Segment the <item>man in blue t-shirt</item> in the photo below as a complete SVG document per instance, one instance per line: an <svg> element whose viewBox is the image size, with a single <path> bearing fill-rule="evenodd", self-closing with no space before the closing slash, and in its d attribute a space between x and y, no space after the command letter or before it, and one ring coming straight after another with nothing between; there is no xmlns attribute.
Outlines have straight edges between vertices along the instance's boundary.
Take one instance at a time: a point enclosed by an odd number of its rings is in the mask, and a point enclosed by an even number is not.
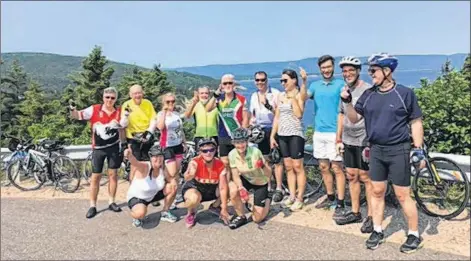
<svg viewBox="0 0 471 261"><path fill-rule="evenodd" d="M372 189L371 204L373 215L373 231L366 243L367 248L376 249L384 240L384 235L382 231L382 224L385 205L384 198L388 179L392 181L394 191L407 219L409 229L406 242L401 246L400 251L406 253L414 252L422 246L422 239L418 231L418 213L416 205L412 198L410 189L411 177L410 154L411 150L410 133L411 131L414 147L413 152L420 160L424 160L422 113L413 90L395 82L392 75L398 64L397 58L381 52L368 58L369 72L374 86L363 93L354 106L352 104L352 96L348 89L342 90L341 97L345 110L345 114L353 124L363 118L370 147L369 173L372 181Z"/></svg>
<svg viewBox="0 0 471 261"><path fill-rule="evenodd" d="M334 77L334 58L329 55L319 57L318 64L323 79L312 83L307 91L307 97L314 100L314 114L313 155L319 162L320 169L327 192L327 198L321 203L316 206L316 208L335 208L333 218L336 219L343 216L345 211L344 201L346 180L342 166L342 156L337 154L336 147L336 143L341 141L341 137L337 137L337 126L339 110L340 97L340 93L345 84L344 80ZM330 171L331 167L335 175L338 201L335 201L335 193L333 183L333 177Z"/></svg>

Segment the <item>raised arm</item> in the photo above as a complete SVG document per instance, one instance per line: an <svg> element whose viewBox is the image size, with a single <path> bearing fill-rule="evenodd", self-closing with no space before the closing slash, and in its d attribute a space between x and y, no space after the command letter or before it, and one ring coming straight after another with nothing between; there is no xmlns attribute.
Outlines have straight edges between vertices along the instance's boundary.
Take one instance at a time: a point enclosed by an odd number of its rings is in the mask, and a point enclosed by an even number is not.
<svg viewBox="0 0 471 261"><path fill-rule="evenodd" d="M128 147L124 152L124 157L128 159L131 165L137 170L140 170L137 172L142 173L147 173L148 163L144 161L140 161L136 159L134 155L132 153L131 145L128 145Z"/></svg>
<svg viewBox="0 0 471 261"><path fill-rule="evenodd" d="M302 80L302 82L300 90L300 99L301 99L303 103L308 99L307 84L307 74L305 70L301 67L300 68L300 73Z"/></svg>
<svg viewBox="0 0 471 261"><path fill-rule="evenodd" d="M93 114L93 106L90 106L85 109L78 111L75 107L71 106L70 107L70 116L72 119L81 120L90 120Z"/></svg>
<svg viewBox="0 0 471 261"><path fill-rule="evenodd" d="M289 100L290 98L293 108L293 112L296 117L300 119L303 117L304 107L305 102L302 98L302 95L299 94L294 97L290 97Z"/></svg>
<svg viewBox="0 0 471 261"><path fill-rule="evenodd" d="M157 114L157 118L156 125L159 130L162 131L164 130L166 126L165 127L165 122L167 111L166 107L164 107L162 111Z"/></svg>
<svg viewBox="0 0 471 261"><path fill-rule="evenodd" d="M194 98L193 96L191 103L190 104L184 113L184 117L187 119L189 119L194 113L194 109L197 103L199 102L198 98L198 94L195 90L194 94Z"/></svg>

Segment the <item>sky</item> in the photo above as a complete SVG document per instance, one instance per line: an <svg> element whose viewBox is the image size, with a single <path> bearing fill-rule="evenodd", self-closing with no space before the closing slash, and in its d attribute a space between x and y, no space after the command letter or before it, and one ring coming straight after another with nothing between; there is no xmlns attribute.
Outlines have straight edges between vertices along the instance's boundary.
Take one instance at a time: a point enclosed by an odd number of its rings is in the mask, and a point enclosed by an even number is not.
<svg viewBox="0 0 471 261"><path fill-rule="evenodd" d="M351 55L366 56L376 52L388 52L392 54L439 54L468 53L470 49L470 2L433 1L359 2L214 2L141 2L133 1L123 2L106 1L84 2L48 1L9 2L1 1L1 52L42 52L81 56L86 56L96 44L102 46L104 53L110 60L149 67L159 63L165 68L214 64L227 64L295 60L329 54L336 56Z"/></svg>

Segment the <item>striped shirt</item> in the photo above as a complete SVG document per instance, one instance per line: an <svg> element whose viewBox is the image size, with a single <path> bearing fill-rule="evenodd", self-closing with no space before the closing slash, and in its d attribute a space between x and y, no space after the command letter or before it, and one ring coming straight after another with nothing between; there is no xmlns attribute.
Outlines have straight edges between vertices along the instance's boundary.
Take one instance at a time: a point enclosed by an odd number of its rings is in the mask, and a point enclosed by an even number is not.
<svg viewBox="0 0 471 261"><path fill-rule="evenodd" d="M277 132L279 136L298 136L304 138L302 119L295 117L291 103L283 103L279 102L278 107L279 105L279 113L278 132ZM284 91L281 95L287 95Z"/></svg>

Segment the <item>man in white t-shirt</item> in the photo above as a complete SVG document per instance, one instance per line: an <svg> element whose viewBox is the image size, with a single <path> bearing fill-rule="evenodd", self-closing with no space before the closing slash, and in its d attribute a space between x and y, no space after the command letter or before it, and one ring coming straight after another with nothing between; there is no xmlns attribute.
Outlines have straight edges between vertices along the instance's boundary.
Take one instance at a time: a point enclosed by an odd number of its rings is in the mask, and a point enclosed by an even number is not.
<svg viewBox="0 0 471 261"><path fill-rule="evenodd" d="M259 149L268 161L268 155L270 155L271 149L278 149L276 148L271 148L270 143L270 137L273 124L275 109L277 105L277 97L280 91L269 86L268 85L268 77L265 71L258 71L254 75L255 84L258 90L251 95L250 101L251 125L255 125L259 126L263 129L265 134L263 140L258 145ZM281 162L275 165L275 169L276 189L273 195L273 202L279 202L283 199L282 180L282 167Z"/></svg>

